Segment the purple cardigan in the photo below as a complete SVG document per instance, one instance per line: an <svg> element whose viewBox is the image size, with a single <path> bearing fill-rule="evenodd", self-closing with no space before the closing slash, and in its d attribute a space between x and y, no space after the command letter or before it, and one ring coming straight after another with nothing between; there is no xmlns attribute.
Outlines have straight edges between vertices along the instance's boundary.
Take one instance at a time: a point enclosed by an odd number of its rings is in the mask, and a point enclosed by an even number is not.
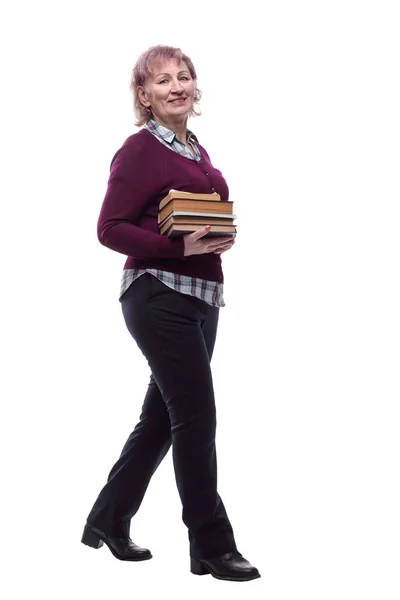
<svg viewBox="0 0 400 600"><path fill-rule="evenodd" d="M172 189L201 193L219 192L222 200L228 200L229 196L228 186L220 171L214 168L205 149L198 144L202 159L198 162L182 156L163 145L145 128L127 138L112 160L107 190L101 209L97 226L97 235L101 244L128 257L123 269L146 268L157 269L223 283L223 275L220 255L212 253L184 257L184 245L182 236L170 239L158 233L158 209L160 201Z"/></svg>

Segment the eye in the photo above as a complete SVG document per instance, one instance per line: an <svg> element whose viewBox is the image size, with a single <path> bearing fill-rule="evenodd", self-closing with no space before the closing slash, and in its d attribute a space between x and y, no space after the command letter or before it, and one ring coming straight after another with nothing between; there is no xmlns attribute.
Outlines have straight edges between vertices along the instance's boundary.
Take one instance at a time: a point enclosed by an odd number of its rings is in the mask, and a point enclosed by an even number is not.
<svg viewBox="0 0 400 600"><path fill-rule="evenodd" d="M168 82L167 81L167 79L164 79L158 82L160 84Z"/></svg>
<svg viewBox="0 0 400 600"><path fill-rule="evenodd" d="M181 79L186 80L188 81L190 79L186 76L181 76L180 79L183 80Z"/></svg>

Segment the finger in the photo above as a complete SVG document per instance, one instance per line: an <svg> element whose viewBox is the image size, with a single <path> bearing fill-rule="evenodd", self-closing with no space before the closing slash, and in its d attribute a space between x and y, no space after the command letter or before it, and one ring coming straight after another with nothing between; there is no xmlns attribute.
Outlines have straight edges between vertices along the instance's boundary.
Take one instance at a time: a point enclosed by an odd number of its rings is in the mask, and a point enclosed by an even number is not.
<svg viewBox="0 0 400 600"><path fill-rule="evenodd" d="M221 247L230 247L232 244L232 239L225 236L223 237L213 237L208 239L208 244L210 249L215 249Z"/></svg>
<svg viewBox="0 0 400 600"><path fill-rule="evenodd" d="M217 242L217 247L231 247L233 244L234 243L232 239L224 239Z"/></svg>
<svg viewBox="0 0 400 600"><path fill-rule="evenodd" d="M230 246L232 245L232 240L229 238L225 238L216 238L210 239L210 246L211 244L217 247L221 247Z"/></svg>
<svg viewBox="0 0 400 600"><path fill-rule="evenodd" d="M226 247L218 247L215 251L214 249L214 253L215 253L219 254L224 252L230 249L231 247L231 245L230 245Z"/></svg>
<svg viewBox="0 0 400 600"><path fill-rule="evenodd" d="M189 234L193 241L195 241L205 236L210 231L211 227L210 226L206 226L196 231L191 234Z"/></svg>

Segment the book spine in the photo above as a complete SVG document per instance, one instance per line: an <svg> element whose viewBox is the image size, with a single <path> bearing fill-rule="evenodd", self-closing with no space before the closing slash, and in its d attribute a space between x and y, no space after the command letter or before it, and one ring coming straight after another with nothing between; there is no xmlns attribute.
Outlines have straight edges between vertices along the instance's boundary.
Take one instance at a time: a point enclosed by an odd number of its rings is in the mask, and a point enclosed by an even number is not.
<svg viewBox="0 0 400 600"><path fill-rule="evenodd" d="M200 201L210 201L212 202L221 201L221 198L219 194L197 194L199 195L194 194L181 192L182 193L173 193L171 192L161 200L159 206L160 210L166 206L170 201L176 200L195 201L193 202Z"/></svg>
<svg viewBox="0 0 400 600"><path fill-rule="evenodd" d="M197 231L203 227L203 225L183 224L179 227L174 227L174 223L169 225L165 225L160 232L163 235L167 235L168 237L172 235L182 235L196 231ZM236 226L212 226L211 230L206 234L223 235L234 235L237 233Z"/></svg>
<svg viewBox="0 0 400 600"><path fill-rule="evenodd" d="M207 213L214 212L223 215L233 215L233 202L229 201L218 201L218 211L216 203L207 201L198 201L194 203L193 201L188 202L187 200L173 200L158 213L158 221L159 223L175 210L183 210L188 212Z"/></svg>
<svg viewBox="0 0 400 600"><path fill-rule="evenodd" d="M160 229L165 223L176 223L189 224L187 223L196 224L206 224L213 225L211 224L222 225L234 225L234 221L236 217L230 217L229 215L213 216L206 213L201 216L197 215L193 216L189 215L176 215L176 217L173 213L164 218L158 225Z"/></svg>

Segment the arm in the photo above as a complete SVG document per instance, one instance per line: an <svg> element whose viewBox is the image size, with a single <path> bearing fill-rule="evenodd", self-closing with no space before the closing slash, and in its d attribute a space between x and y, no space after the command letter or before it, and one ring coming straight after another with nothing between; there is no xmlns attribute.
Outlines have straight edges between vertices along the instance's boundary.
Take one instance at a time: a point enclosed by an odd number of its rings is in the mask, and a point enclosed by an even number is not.
<svg viewBox="0 0 400 600"><path fill-rule="evenodd" d="M171 239L154 232L141 228L138 224L145 211L154 192L151 163L140 142L135 140L123 145L113 158L107 190L101 209L97 226L97 235L101 244L117 252L140 259L173 258L184 258L184 242L181 236Z"/></svg>

